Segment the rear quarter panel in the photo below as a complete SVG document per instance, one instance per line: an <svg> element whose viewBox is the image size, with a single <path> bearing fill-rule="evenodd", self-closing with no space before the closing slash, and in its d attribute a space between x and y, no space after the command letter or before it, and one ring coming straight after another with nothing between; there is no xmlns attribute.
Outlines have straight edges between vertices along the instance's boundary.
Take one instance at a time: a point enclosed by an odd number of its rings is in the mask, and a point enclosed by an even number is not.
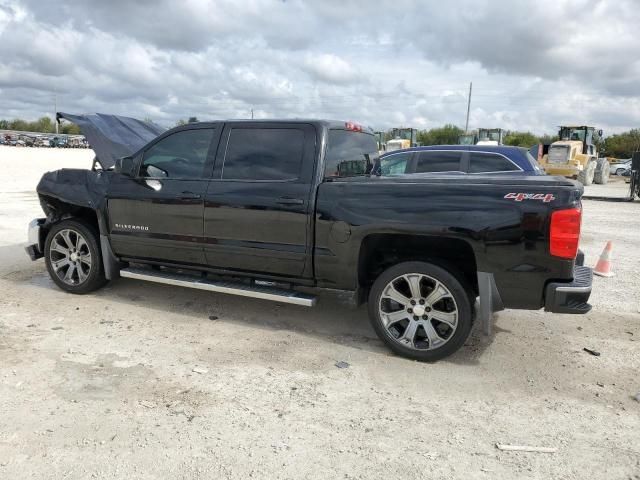
<svg viewBox="0 0 640 480"><path fill-rule="evenodd" d="M459 177L441 177L417 181L403 177L399 179L375 177L367 179L349 179L319 184L316 210L315 256L315 273L319 284L336 288L355 289L357 285L359 249L366 236L375 233L399 233L460 239L468 243L474 251L478 270L493 273L506 308L538 308L542 307L544 286L550 279L571 279L574 261L550 257L548 246L549 214L554 210L579 205L579 189L571 181L558 181L556 185L551 177L489 178L463 179ZM517 193L542 194L538 199L517 197Z"/></svg>

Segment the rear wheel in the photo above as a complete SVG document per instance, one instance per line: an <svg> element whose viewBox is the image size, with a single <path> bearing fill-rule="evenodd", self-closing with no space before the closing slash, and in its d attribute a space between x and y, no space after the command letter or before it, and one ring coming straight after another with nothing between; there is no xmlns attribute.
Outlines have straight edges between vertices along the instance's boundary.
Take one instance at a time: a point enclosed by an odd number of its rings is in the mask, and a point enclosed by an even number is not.
<svg viewBox="0 0 640 480"><path fill-rule="evenodd" d="M377 278L371 290L368 303L370 320L377 334L395 353L408 358L423 361L435 361L451 355L463 345L470 332L472 324L472 308L469 291L456 276L443 268L429 263L416 261L400 263L388 269Z"/></svg>
<svg viewBox="0 0 640 480"><path fill-rule="evenodd" d="M592 184L594 179L596 168L596 161L592 159L584 166L584 168L578 175L578 181L582 183L583 185L587 186Z"/></svg>
<svg viewBox="0 0 640 480"><path fill-rule="evenodd" d="M607 184L610 176L610 164L606 159L602 158L597 160L595 173L594 178L595 183L600 184Z"/></svg>
<svg viewBox="0 0 640 480"><path fill-rule="evenodd" d="M625 171L625 169L624 168L620 168L616 170L615 174L618 176L622 176L622 175Z"/></svg>
<svg viewBox="0 0 640 480"><path fill-rule="evenodd" d="M61 289L71 293L80 294L88 293L101 287L106 283L102 262L101 253L97 240L98 236L93 227L78 220L65 220L52 227L47 236L44 255L47 268L52 279Z"/></svg>

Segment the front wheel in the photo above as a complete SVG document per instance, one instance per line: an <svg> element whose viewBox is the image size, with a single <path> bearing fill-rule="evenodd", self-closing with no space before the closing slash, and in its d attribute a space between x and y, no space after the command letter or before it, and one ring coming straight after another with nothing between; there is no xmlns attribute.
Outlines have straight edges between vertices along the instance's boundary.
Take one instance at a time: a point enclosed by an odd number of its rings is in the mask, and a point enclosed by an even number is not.
<svg viewBox="0 0 640 480"><path fill-rule="evenodd" d="M610 164L606 159L602 158L597 160L595 173L594 178L595 183L605 185L603 184L607 184L610 176Z"/></svg>
<svg viewBox="0 0 640 480"><path fill-rule="evenodd" d="M49 274L58 287L67 292L78 294L88 293L101 287L106 283L102 262L101 253L97 240L98 236L94 229L89 225L83 222L69 219L53 225L46 238L44 257Z"/></svg>
<svg viewBox="0 0 640 480"><path fill-rule="evenodd" d="M578 181L585 186L589 186L593 183L596 169L596 160L589 160L584 166L583 170L578 174Z"/></svg>
<svg viewBox="0 0 640 480"><path fill-rule="evenodd" d="M370 321L377 334L395 353L408 358L423 361L435 361L451 355L463 345L470 332L472 324L472 314L471 295L456 276L443 268L426 262L413 261L398 264L385 271L376 279L370 293L368 304Z"/></svg>

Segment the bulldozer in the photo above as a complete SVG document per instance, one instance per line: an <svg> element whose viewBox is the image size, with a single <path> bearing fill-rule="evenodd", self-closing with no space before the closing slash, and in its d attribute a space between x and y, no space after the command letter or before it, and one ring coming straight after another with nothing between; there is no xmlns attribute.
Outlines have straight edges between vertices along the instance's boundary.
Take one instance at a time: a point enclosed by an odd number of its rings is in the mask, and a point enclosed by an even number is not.
<svg viewBox="0 0 640 480"><path fill-rule="evenodd" d="M503 145L504 130L500 128L478 128L478 139L475 145Z"/></svg>
<svg viewBox="0 0 640 480"><path fill-rule="evenodd" d="M391 139L386 142L386 151L393 151L418 146L417 137L418 129L410 128L394 128L389 132Z"/></svg>
<svg viewBox="0 0 640 480"><path fill-rule="evenodd" d="M458 138L458 145L502 145L505 131L500 128L480 128L475 132L462 134Z"/></svg>
<svg viewBox="0 0 640 480"><path fill-rule="evenodd" d="M606 184L609 179L610 171L609 162L604 158L598 158L596 143L602 135L602 131L590 126L560 126L558 136L559 140L549 145L548 150L540 159L540 164L547 174L561 176L576 179L584 185L599 184Z"/></svg>
<svg viewBox="0 0 640 480"><path fill-rule="evenodd" d="M458 138L458 144L461 145L474 145L477 143L478 139L478 135L475 133L464 133L466 134L461 134Z"/></svg>

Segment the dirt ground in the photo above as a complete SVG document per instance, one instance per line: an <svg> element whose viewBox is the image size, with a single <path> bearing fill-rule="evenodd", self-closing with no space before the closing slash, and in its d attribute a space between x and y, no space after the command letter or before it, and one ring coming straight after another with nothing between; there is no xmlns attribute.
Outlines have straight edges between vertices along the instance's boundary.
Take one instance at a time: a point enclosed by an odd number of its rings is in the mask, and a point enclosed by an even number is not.
<svg viewBox="0 0 640 480"><path fill-rule="evenodd" d="M34 188L42 172L66 166L89 167L92 152L0 147L0 391L0 478L261 479L403 478L466 479L563 478L640 479L640 402L632 398L640 392L640 204L584 201L583 249L591 266L608 240L614 241L614 278L595 278L592 313L580 317L509 310L497 314L492 338L483 337L477 328L459 353L437 364L422 364L393 356L375 336L363 309L349 310L328 296L312 309L121 279L91 295L75 296L59 291L48 278L43 261L31 262L22 249L28 220L41 214ZM555 447L556 453L501 452L495 443ZM350 363L349 368L336 368L337 360ZM582 351L585 347L599 351L600 357Z"/></svg>

